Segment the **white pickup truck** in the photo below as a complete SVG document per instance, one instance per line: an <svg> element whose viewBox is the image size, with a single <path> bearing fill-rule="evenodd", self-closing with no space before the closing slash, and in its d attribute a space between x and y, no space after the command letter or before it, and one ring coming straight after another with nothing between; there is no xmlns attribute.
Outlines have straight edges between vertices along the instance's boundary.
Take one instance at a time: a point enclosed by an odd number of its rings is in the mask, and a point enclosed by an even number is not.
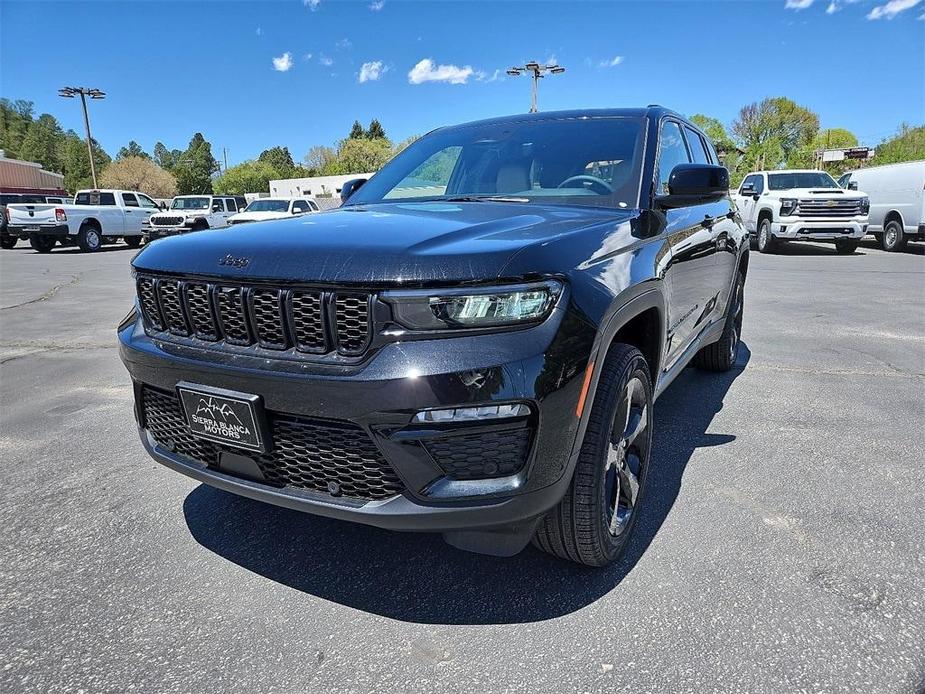
<svg viewBox="0 0 925 694"><path fill-rule="evenodd" d="M63 246L78 245L83 252L94 252L100 249L104 243L114 243L122 238L131 248L139 246L148 227L148 217L159 209L156 203L149 197L136 191L116 190L81 190L76 195L72 204L12 204L7 206L7 233L10 237L27 238L34 249L41 253L50 252L58 242Z"/></svg>
<svg viewBox="0 0 925 694"><path fill-rule="evenodd" d="M782 243L789 241L834 241L837 253L850 254L856 250L859 240L866 235L870 205L868 197L862 192L843 190L827 172L812 170L776 170L749 173L744 179L737 193L733 197L746 227L753 238L757 236L757 249L763 253L769 253Z"/></svg>

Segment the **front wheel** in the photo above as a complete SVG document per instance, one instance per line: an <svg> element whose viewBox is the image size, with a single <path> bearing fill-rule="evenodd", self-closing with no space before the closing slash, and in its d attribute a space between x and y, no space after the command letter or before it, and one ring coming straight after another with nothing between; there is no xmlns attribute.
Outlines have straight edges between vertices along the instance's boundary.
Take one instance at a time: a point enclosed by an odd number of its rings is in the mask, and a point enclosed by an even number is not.
<svg viewBox="0 0 925 694"><path fill-rule="evenodd" d="M886 224L882 237L882 247L885 251L892 252L897 252L904 249L907 240L903 232L902 226L897 220L892 220Z"/></svg>
<svg viewBox="0 0 925 694"><path fill-rule="evenodd" d="M850 255L855 252L859 245L857 240L840 239L835 241L835 247L838 254Z"/></svg>
<svg viewBox="0 0 925 694"><path fill-rule="evenodd" d="M33 249L40 253L49 253L54 247L56 242L55 237L39 235L33 235L28 238Z"/></svg>
<svg viewBox="0 0 925 694"><path fill-rule="evenodd" d="M766 218L760 222L759 227L757 245L757 249L762 253L771 253L775 250L777 243L771 231L771 220Z"/></svg>
<svg viewBox="0 0 925 694"><path fill-rule="evenodd" d="M14 236L0 236L0 248L7 250L14 248L18 240L18 238Z"/></svg>
<svg viewBox="0 0 925 694"><path fill-rule="evenodd" d="M127 236L123 238L125 242L130 248L136 248L141 245L142 237L140 236Z"/></svg>
<svg viewBox="0 0 925 694"><path fill-rule="evenodd" d="M636 523L644 496L652 441L652 387L647 363L641 352L633 346L619 343L611 346L603 366L578 461L569 487L559 504L540 520L533 542L542 550L564 559L590 566L605 566L617 560L625 549Z"/></svg>

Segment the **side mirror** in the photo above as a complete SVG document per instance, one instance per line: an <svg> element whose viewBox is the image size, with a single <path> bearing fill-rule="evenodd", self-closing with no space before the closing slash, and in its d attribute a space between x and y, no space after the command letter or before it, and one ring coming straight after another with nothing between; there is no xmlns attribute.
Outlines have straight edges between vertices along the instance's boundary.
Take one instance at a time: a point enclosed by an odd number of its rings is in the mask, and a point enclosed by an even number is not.
<svg viewBox="0 0 925 694"><path fill-rule="evenodd" d="M160 203L159 207L162 211L166 211L168 209L167 204L162 202L163 203Z"/></svg>
<svg viewBox="0 0 925 694"><path fill-rule="evenodd" d="M729 182L729 171L724 167L714 165L686 163L675 166L669 177L668 184L669 194L656 196L656 205L666 209L677 208L718 201L728 194Z"/></svg>
<svg viewBox="0 0 925 694"><path fill-rule="evenodd" d="M740 192L741 196L749 196L754 194L756 189L751 185L747 185L742 188Z"/></svg>
<svg viewBox="0 0 925 694"><path fill-rule="evenodd" d="M856 181L849 181L847 187L848 190L857 191L858 189L858 185Z"/></svg>
<svg viewBox="0 0 925 694"><path fill-rule="evenodd" d="M340 194L342 203L345 203L352 194L368 181L364 178L359 178L357 179L352 179L343 184Z"/></svg>
<svg viewBox="0 0 925 694"><path fill-rule="evenodd" d="M301 214L305 212L304 208L300 207L296 206L298 207L293 207L292 212L292 214Z"/></svg>

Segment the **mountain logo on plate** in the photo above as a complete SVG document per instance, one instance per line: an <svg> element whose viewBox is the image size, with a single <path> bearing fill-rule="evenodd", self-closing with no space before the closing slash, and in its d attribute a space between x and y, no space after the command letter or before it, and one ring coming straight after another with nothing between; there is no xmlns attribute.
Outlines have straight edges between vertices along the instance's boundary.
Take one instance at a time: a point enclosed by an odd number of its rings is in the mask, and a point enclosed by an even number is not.
<svg viewBox="0 0 925 694"><path fill-rule="evenodd" d="M191 421L201 427L201 433L219 437L226 440L242 440L246 441L253 438L253 432L241 419L235 412L231 404L227 401L221 402L216 398L208 397L200 397L196 410L190 417Z"/></svg>

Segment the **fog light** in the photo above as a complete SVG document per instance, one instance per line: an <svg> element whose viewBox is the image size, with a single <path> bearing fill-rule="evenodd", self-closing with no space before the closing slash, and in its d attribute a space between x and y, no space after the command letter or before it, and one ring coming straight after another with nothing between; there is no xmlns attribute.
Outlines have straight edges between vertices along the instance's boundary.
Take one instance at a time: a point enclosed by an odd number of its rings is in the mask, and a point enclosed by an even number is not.
<svg viewBox="0 0 925 694"><path fill-rule="evenodd" d="M523 404L502 404L485 406L429 410L418 412L412 420L419 423L441 423L500 419L527 416L530 412L528 406Z"/></svg>

